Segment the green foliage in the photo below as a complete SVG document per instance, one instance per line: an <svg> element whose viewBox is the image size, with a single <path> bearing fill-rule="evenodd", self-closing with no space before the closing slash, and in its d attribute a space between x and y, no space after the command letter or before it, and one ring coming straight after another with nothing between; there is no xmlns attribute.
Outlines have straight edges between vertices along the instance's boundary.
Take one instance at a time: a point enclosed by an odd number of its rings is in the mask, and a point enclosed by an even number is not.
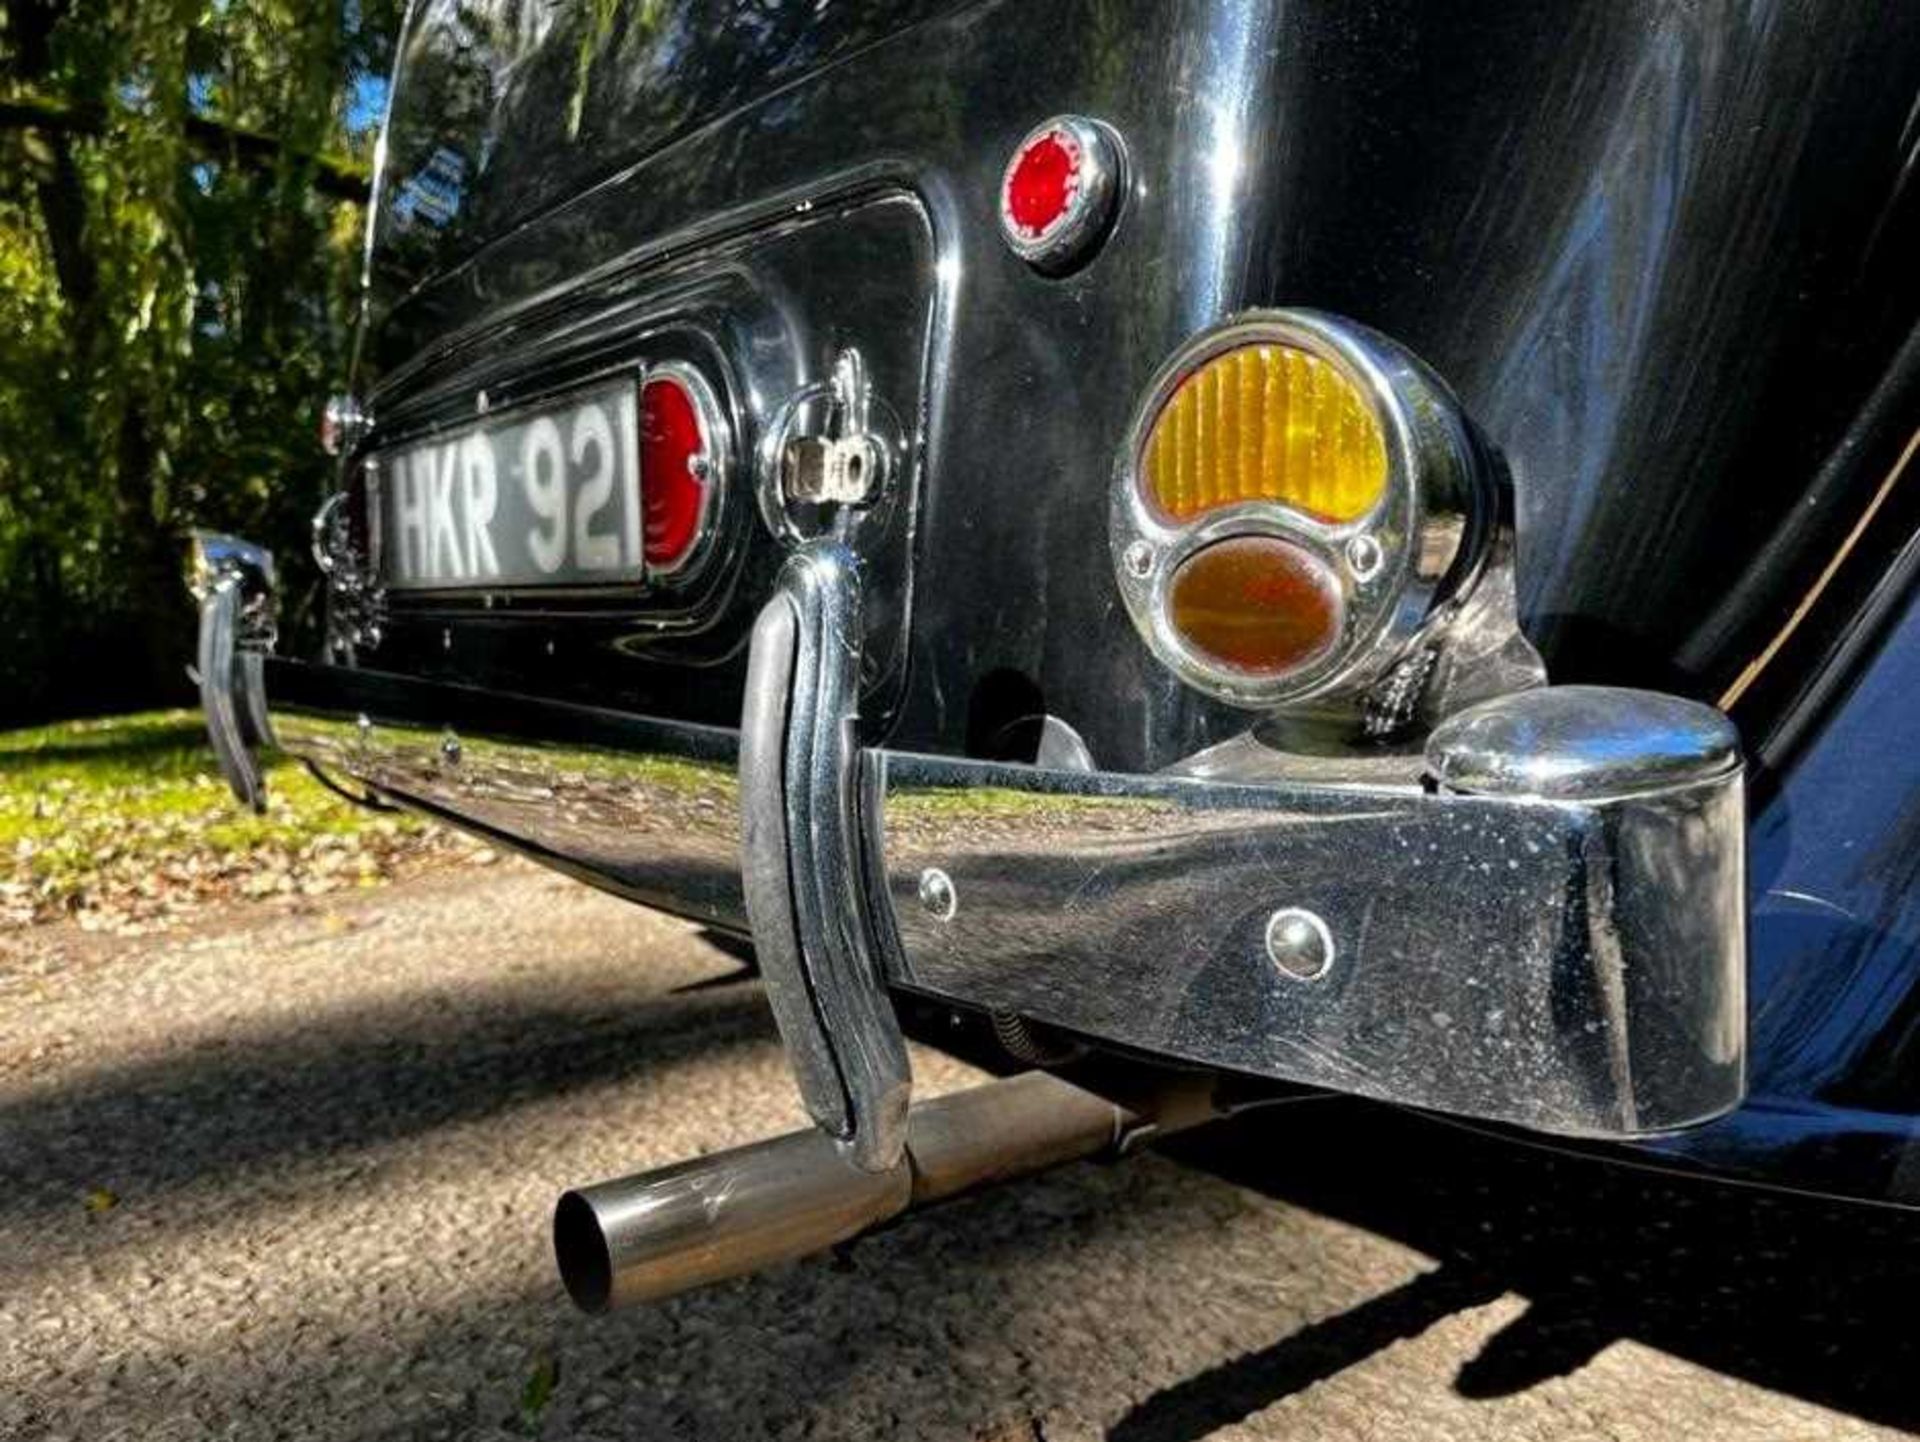
<svg viewBox="0 0 1920 1442"><path fill-rule="evenodd" d="M267 771L269 807L255 816L236 805L219 776L199 715L181 709L0 732L0 934L10 927L73 915L84 925L141 929L243 896L311 896L372 884L421 862L489 854L411 815L375 813L354 805L327 790L293 759L274 753Z"/></svg>
<svg viewBox="0 0 1920 1442"><path fill-rule="evenodd" d="M362 208L354 194L374 141L352 105L357 86L387 74L401 0L125 0L110 6L67 0L10 0L0 21L0 376L0 725L180 697L192 631L179 563L189 525L231 530L271 545L292 570L294 613L312 582L301 574L306 520L328 484L331 469L314 442L319 404L344 381L357 296Z"/></svg>

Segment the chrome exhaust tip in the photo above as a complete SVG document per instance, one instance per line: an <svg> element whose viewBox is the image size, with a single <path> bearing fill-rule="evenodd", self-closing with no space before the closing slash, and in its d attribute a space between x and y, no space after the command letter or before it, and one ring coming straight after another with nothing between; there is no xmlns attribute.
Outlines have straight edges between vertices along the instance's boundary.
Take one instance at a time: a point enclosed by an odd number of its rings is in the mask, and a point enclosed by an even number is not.
<svg viewBox="0 0 1920 1442"><path fill-rule="evenodd" d="M1044 1072L1034 1071L919 1103L910 1108L905 1156L890 1170L872 1173L853 1166L824 1132L808 1129L565 1193L556 1205L552 1234L560 1276L573 1303L590 1314L661 1298L830 1248L871 1230L912 1208L1098 1153L1124 1151L1133 1141L1217 1116L1210 1099L1182 1095L1134 1111Z"/></svg>
<svg viewBox="0 0 1920 1442"><path fill-rule="evenodd" d="M605 1312L611 1306L613 1267L606 1229L592 1202L579 1190L568 1190L557 1202L553 1219L553 1241L560 1277L573 1303L589 1315Z"/></svg>
<svg viewBox="0 0 1920 1442"><path fill-rule="evenodd" d="M592 1314L667 1296L833 1246L904 1210L911 1198L911 1172L904 1162L886 1173L863 1172L845 1161L826 1134L810 1129L565 1193L557 1202L553 1222L554 1247L561 1278L575 1305Z"/></svg>

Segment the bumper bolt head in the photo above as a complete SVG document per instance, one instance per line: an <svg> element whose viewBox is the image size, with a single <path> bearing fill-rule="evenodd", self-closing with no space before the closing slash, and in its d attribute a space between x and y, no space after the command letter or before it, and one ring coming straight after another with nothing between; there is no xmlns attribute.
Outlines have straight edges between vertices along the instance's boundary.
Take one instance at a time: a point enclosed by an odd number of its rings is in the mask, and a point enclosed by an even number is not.
<svg viewBox="0 0 1920 1442"><path fill-rule="evenodd" d="M1265 930L1265 946L1270 959L1283 975L1295 980L1310 981L1324 976L1331 967L1335 956L1334 941L1326 924L1315 912L1302 908L1281 908L1269 917Z"/></svg>
<svg viewBox="0 0 1920 1442"><path fill-rule="evenodd" d="M950 920L957 911L957 895L951 878L940 868L927 868L921 873L918 883L918 896L923 909L938 920Z"/></svg>

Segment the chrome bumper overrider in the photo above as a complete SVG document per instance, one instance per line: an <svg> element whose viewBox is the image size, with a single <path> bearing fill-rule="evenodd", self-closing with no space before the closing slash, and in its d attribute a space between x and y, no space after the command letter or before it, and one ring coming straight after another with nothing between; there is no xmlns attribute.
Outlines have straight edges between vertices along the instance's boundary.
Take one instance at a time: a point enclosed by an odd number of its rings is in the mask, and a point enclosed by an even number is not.
<svg viewBox="0 0 1920 1442"><path fill-rule="evenodd" d="M1745 933L1743 776L1736 756L1699 750L1701 707L1626 691L1539 690L1485 705L1409 761L1404 779L1364 784L1064 772L855 746L845 664L833 594L840 560L803 557L781 599L794 618L756 632L756 675L801 699L749 708L747 735L270 657L259 671L277 745L389 797L487 833L595 884L721 928L752 931L810 1111L862 1167L897 1163L907 1080L885 992L895 987L1025 1017L1156 1055L1566 1134L1630 1136L1697 1123L1734 1107L1743 1089Z"/></svg>

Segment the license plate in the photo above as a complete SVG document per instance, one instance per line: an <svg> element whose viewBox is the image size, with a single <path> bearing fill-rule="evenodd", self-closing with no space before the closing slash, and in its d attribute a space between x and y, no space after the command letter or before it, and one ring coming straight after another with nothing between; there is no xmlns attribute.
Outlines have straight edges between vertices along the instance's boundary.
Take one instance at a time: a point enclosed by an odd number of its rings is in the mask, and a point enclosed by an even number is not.
<svg viewBox="0 0 1920 1442"><path fill-rule="evenodd" d="M389 587L415 590L603 584L638 581L644 573L642 496L638 447L638 377L626 377L386 451L374 459L376 511L381 543L381 571Z"/></svg>

